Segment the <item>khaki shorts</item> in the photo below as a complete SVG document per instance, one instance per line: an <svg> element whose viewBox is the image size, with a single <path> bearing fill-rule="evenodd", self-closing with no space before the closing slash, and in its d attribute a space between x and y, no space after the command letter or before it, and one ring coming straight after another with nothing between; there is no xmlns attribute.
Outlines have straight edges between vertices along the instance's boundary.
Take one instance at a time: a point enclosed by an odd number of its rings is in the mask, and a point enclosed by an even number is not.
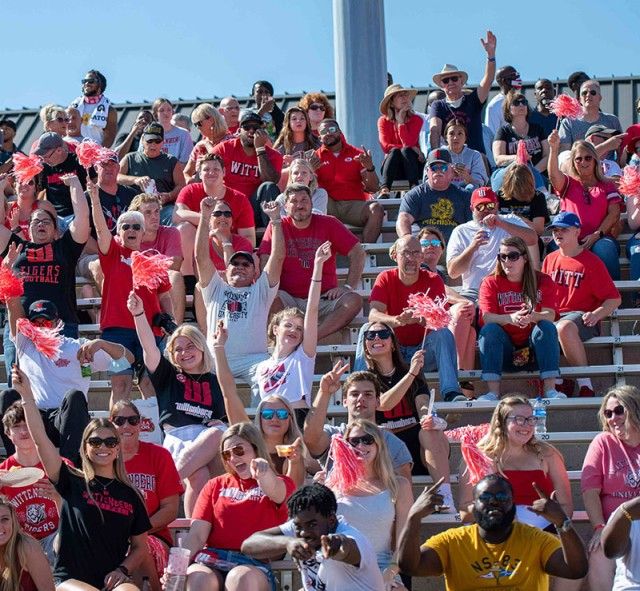
<svg viewBox="0 0 640 591"><path fill-rule="evenodd" d="M278 295L285 308L296 308L305 314L308 298L297 298L284 291L279 290ZM338 302L341 298L330 300L324 297L320 298L318 316L320 321L322 321L334 311Z"/></svg>
<svg viewBox="0 0 640 591"><path fill-rule="evenodd" d="M89 268L89 265L92 261L100 259L98 254L83 254L78 260L76 270L78 275L92 282L95 280Z"/></svg>
<svg viewBox="0 0 640 591"><path fill-rule="evenodd" d="M369 208L370 201L352 200L338 201L328 198L327 214L336 217L342 222L353 226L362 227L366 224L363 220L366 214L365 210Z"/></svg>

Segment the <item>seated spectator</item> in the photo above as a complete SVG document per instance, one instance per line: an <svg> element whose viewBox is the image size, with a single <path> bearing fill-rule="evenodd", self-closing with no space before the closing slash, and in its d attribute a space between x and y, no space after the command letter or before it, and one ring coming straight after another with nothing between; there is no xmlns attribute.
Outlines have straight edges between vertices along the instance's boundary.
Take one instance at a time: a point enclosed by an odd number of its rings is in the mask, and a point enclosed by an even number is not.
<svg viewBox="0 0 640 591"><path fill-rule="evenodd" d="M272 463L277 473L291 478L297 486L303 486L306 474L306 466L314 464L317 471L317 463L310 459L302 442L302 436L294 410L286 399L278 395L269 395L261 400L256 410L254 421L264 440ZM224 349L228 338L228 332L220 320L214 338L213 348L216 374L218 378L224 399L226 414L230 425L239 423L250 422L244 404L238 394L235 380L230 370Z"/></svg>
<svg viewBox="0 0 640 591"><path fill-rule="evenodd" d="M47 563L47 558L39 544L27 533L21 530L15 509L9 500L1 496L0 501L0 519L3 524L3 534L0 549L4 558L3 565L5 573L4 584L7 589L47 591L54 591L55 586L50 567Z"/></svg>
<svg viewBox="0 0 640 591"><path fill-rule="evenodd" d="M182 246L183 260L181 270L185 277L194 275L193 260L193 252L196 230L200 220L200 202L207 196L227 203L231 209L232 217L232 231L248 240L252 246L247 250L251 250L255 247L256 239L253 210L249 201L245 195L225 185L225 167L224 162L218 154L206 154L198 160L197 173L202 182L193 182L184 187L178 196L173 216L173 221L178 227Z"/></svg>
<svg viewBox="0 0 640 591"><path fill-rule="evenodd" d="M143 109L138 113L130 131L122 134L117 137L114 148L118 155L120 161L129 153L138 151L143 132L146 127L154 121L153 115L150 110Z"/></svg>
<svg viewBox="0 0 640 591"><path fill-rule="evenodd" d="M61 106L53 104L47 104L40 109L39 116L44 132L56 133L62 137L66 136L67 134L68 117L65 108ZM33 151L33 147L38 144L34 144L31 151Z"/></svg>
<svg viewBox="0 0 640 591"><path fill-rule="evenodd" d="M477 399L484 400L499 400L501 392L501 377L504 369L517 370L539 367L543 397L548 398L566 398L565 394L554 389L556 379L560 377L558 335L554 323L557 313L556 287L550 277L535 270L530 261L526 244L520 237L509 237L501 241L494 272L483 280L479 291L480 329L478 341L483 380L487 383L489 391Z"/></svg>
<svg viewBox="0 0 640 591"><path fill-rule="evenodd" d="M334 109L326 95L319 92L308 93L303 96L298 105L307 113L310 124L311 130L314 136L319 137L319 133L318 129L320 124L325 118L334 119Z"/></svg>
<svg viewBox="0 0 640 591"><path fill-rule="evenodd" d="M134 185L142 192L157 192L162 203L161 220L162 225L170 225L174 207L174 202L185 183L183 173L183 165L173 156L163 152L164 130L160 123L154 122L145 127L141 139L142 149L124 156L120 163L119 183L128 186Z"/></svg>
<svg viewBox="0 0 640 591"><path fill-rule="evenodd" d="M192 123L191 119L188 115L181 113L174 113L171 119L171 124L175 126L183 129L190 133L191 133L191 127Z"/></svg>
<svg viewBox="0 0 640 591"><path fill-rule="evenodd" d="M67 142L77 144L81 142L85 139L81 132L82 117L79 110L72 106L66 108L67 124L67 132L63 139Z"/></svg>
<svg viewBox="0 0 640 591"><path fill-rule="evenodd" d="M227 267L232 256L238 251L252 252L253 248L253 244L245 237L239 234L232 232L232 223L233 214L230 207L225 201L216 199L211 213L209 234L210 244L209 250L211 259L217 271L223 274Z"/></svg>
<svg viewBox="0 0 640 591"><path fill-rule="evenodd" d="M454 176L450 183L461 189L467 188L472 189L484 185L488 181L487 169L481 153L466 146L467 136L467 129L463 120L453 118L446 124L443 135L450 155Z"/></svg>
<svg viewBox="0 0 640 591"><path fill-rule="evenodd" d="M615 185L604 178L595 147L590 142L578 141L571 148L569 175L562 173L558 166L558 154L560 138L556 131L549 136L551 151L549 161L549 177L555 193L560 197L560 210L574 213L580 219L580 241L583 248L591 250L603 261L612 279L620 280L620 265L619 260L620 248L615 236L617 235L622 201Z"/></svg>
<svg viewBox="0 0 640 591"><path fill-rule="evenodd" d="M91 374L110 369L112 362L118 359L130 365L134 357L124 346L101 339L92 340L63 337L57 358L53 360L38 350L36 343L17 330L17 321L25 315L19 298L12 298L7 303L11 337L17 352L16 363L29 374L34 398L46 424L48 437L56 444L62 455L77 464L82 431L89 421L87 394L90 386ZM53 328L59 324L58 308L51 301L40 300L31 304L26 318L36 327ZM12 404L20 398L18 392L11 388L0 392L0 409L3 413ZM2 435L5 449L12 454L15 447L6 436ZM85 373L82 366L90 370Z"/></svg>
<svg viewBox="0 0 640 591"><path fill-rule="evenodd" d="M406 89L398 84L393 84L385 90L383 99L380 104L380 111L382 115L378 120L378 133L380 144L385 155L382 167L382 182L380 188L380 197L387 197L393 184L397 180L404 180L408 182L411 188L419 184L424 166L425 158L419 148L419 136L423 121L421 117L414 112L412 103L418 91L411 89Z"/></svg>
<svg viewBox="0 0 640 591"><path fill-rule="evenodd" d="M199 492L211 476L210 464L217 459L221 432L227 427L221 421L225 414L219 384L213 372L213 361L204 336L197 328L183 324L174 331L167 343L165 356L161 353L151 326L144 313L142 299L132 292L127 301L127 307L133 317L136 333L142 349L144 364L156 392L160 413L160 422L164 435L164 447L168 449L185 484L184 510L187 517L191 515Z"/></svg>
<svg viewBox="0 0 640 591"><path fill-rule="evenodd" d="M496 69L495 51L496 47L496 38L491 31L487 31L487 40L480 39L487 56L487 61L483 77L478 88L467 94L463 93L463 88L467 81L468 77L467 73L449 64L445 64L441 72L433 76L433 80L436 86L444 90L446 98L434 101L429 109L430 121L430 148L435 149L441 146L443 129L450 119L457 118L467 122L468 137L467 142L469 147L483 153L485 152L482 136L482 120L481 116L483 105L487 100Z"/></svg>
<svg viewBox="0 0 640 591"><path fill-rule="evenodd" d="M290 108L286 111L282 130L273 145L273 148L283 155L284 172L288 167L294 158L302 158L307 151L317 149L320 145L320 140L312 134L311 127L307 114L302 108L295 106Z"/></svg>
<svg viewBox="0 0 640 591"><path fill-rule="evenodd" d="M152 105L152 113L156 122L162 126L163 130L163 140L162 149L163 153L170 155L177 159L183 166L187 164L193 148L193 141L189 132L180 127L176 127L171 121L174 113L174 108L172 102L165 98L157 98ZM143 151L139 146L138 151Z"/></svg>
<svg viewBox="0 0 640 591"><path fill-rule="evenodd" d="M207 342L211 342L219 320L223 320L230 335L227 352L232 373L237 378L241 377L252 384L257 364L268 358L266 330L269 311L277 292L284 259L284 243L278 205L274 203L264 205L266 213L274 222L273 249L261 272L257 273L257 265L251 252L239 251L230 256L224 279L220 277L210 257L209 242L209 223L215 202L213 198L207 196L201 203L201 219L197 229L195 253L200 288L206 311ZM257 387L254 392L257 399Z"/></svg>
<svg viewBox="0 0 640 591"><path fill-rule="evenodd" d="M131 266L131 255L133 251L139 251L145 230L145 219L142 213L135 211L128 211L121 214L117 221L117 240L109 230L99 200L98 193L94 185L89 191L92 204L92 216L96 230L100 264L104 277L100 321L100 328L105 339L120 344L132 352L137 363L141 362L142 349L136 333L134 320L127 310L127 299L133 288L133 280ZM144 313L149 324L153 324L155 316L161 312L172 313L172 305L169 282L163 282L155 291L145 287L136 287L136 293L144 301ZM117 400L129 398L132 382L133 368L117 368L112 371L111 380L111 405ZM139 382L140 390L149 392L148 377L144 376ZM153 331L158 343L162 338L162 330L154 325Z"/></svg>
<svg viewBox="0 0 640 591"><path fill-rule="evenodd" d="M311 411L306 418L303 433L304 442L312 456L317 459L327 470L328 454L332 434L344 435L349 424L359 418L375 422L375 413L380 404L380 385L375 375L370 372L358 371L350 374L342 385L340 379L349 366L348 363L338 361L331 370L322 377ZM382 432L390 454L394 472L410 481L413 461L411 454L404 442L388 430ZM334 395L342 387L342 403L347 410L347 423L342 423L338 426L326 424L328 407Z"/></svg>
<svg viewBox="0 0 640 591"><path fill-rule="evenodd" d="M602 125L592 125L587 131L585 135L585 140L597 147L598 146L612 137L619 134L616 130L608 129ZM603 156L600 161L604 176L615 179L622 176L622 170L615 160L608 159Z"/></svg>
<svg viewBox="0 0 640 591"><path fill-rule="evenodd" d="M229 132L225 119L219 111L209 103L204 103L197 106L193 111L191 115L192 121L203 137L195 144L184 170L185 181L188 183L199 180L202 181L198 170L199 160L204 156L210 154L214 147L221 142L232 138L233 134Z"/></svg>
<svg viewBox="0 0 640 591"><path fill-rule="evenodd" d="M601 260L593 253L583 247L579 242L581 226L578 216L570 212L560 212L550 226L554 241L559 249L545 256L542 267L542 272L550 276L556 284L557 292L557 309L561 319L556 322L559 341L564 355L570 366L588 366L588 361L583 342L600 334L599 323L617 309L621 302L620 295ZM579 397L595 397L590 378L578 378ZM573 393L573 381L565 380L563 384L556 387L570 397Z"/></svg>
<svg viewBox="0 0 640 591"><path fill-rule="evenodd" d="M13 154L20 151L14 141L16 136L17 126L14 121L6 117L0 119L0 130L2 133L2 141L0 148L3 152Z"/></svg>
<svg viewBox="0 0 640 591"><path fill-rule="evenodd" d="M428 413L429 389L422 372L425 357L421 349L412 356L410 364L405 363L400 353L400 346L394 333L390 326L380 321L365 324L364 355L367 370L376 376L379 382L381 391L380 402L375 414L375 421L383 430L391 432L404 442L411 454L413 461L413 474L419 475L430 474L435 481L444 476L445 485L450 483L449 458L449 444L442 431L435 428L431 417Z"/></svg>
<svg viewBox="0 0 640 591"><path fill-rule="evenodd" d="M513 235L523 239L528 247L537 244L537 236L534 230L516 215L512 214L502 215L498 214L498 197L489 187L480 187L474 191L471 200L472 220L454 228L447 245L446 257L448 274L453 280L462 277L462 294L473 302L477 301L479 287L483 279L493 271L500 244L503 239Z"/></svg>
<svg viewBox="0 0 640 591"><path fill-rule="evenodd" d="M272 142L279 136L282 130L284 119L284 114L275 101L273 97L274 91L272 84L265 80L258 80L253 85L251 94L255 104L255 110L264 123L264 129L267 135ZM240 126L242 126L242 116L241 118Z"/></svg>
<svg viewBox="0 0 640 591"><path fill-rule="evenodd" d="M228 591L276 591L275 579L269 564L252 558L241 551L242 543L258 530L274 527L286 519L286 501L295 490L295 485L290 478L276 474L260 432L251 423L240 423L231 426L223 433L220 448L226 473L209 481L201 491L193 514L191 527L183 546L190 550L193 563L189 566L187 578L188 588L193 591L218 590L223 588Z"/></svg>
<svg viewBox="0 0 640 591"><path fill-rule="evenodd" d="M117 129L117 111L108 98L104 95L107 85L106 77L97 70L89 70L82 80L82 95L73 100L71 106L79 110L81 117L81 135L92 140L105 147L109 147L113 144Z"/></svg>
<svg viewBox="0 0 640 591"><path fill-rule="evenodd" d="M438 89L430 92L427 96L426 113L416 112L423 120L423 125L419 137L420 148L425 158L431 148L429 144L430 126L430 114L429 114L431 105L437 100L445 99L446 95L442 89Z"/></svg>
<svg viewBox="0 0 640 591"><path fill-rule="evenodd" d="M318 182L314 167L310 160L299 158L294 159L289 167L289 172L286 186L284 191L281 194L277 185L273 184L272 192L269 196L274 196L272 200L276 200L281 205L281 217L287 216L285 205L285 193L288 186L295 184L301 183L308 186L311 190L312 208L312 212L318 214L327 214L328 200L328 195L326 190L318 186Z"/></svg>
<svg viewBox="0 0 640 591"><path fill-rule="evenodd" d="M22 183L16 180L15 184L16 192L16 200L7 204L5 213L4 226L19 237L29 241L30 236L29 230L31 215L38 207L38 177L34 177L25 183ZM0 177L0 195L4 195L4 188L8 180L5 174Z"/></svg>
<svg viewBox="0 0 640 591"><path fill-rule="evenodd" d="M621 156L620 163L621 165L630 164L637 167L640 167L640 123L632 125L626 130L624 144L621 148ZM639 114L640 112L640 101L639 99L636 109Z"/></svg>
<svg viewBox="0 0 640 591"><path fill-rule="evenodd" d="M584 115L577 119L564 118L559 127L560 151L570 150L576 141L585 139L585 135L590 126L597 124L603 125L607 128L616 130L619 134L623 131L617 115L602 112L600 108L602 98L599 81L587 79L580 87L580 94L579 99L584 109ZM597 156L613 159L613 154L609 154L619 148L624 137L614 136L597 147Z"/></svg>
<svg viewBox="0 0 640 591"><path fill-rule="evenodd" d="M68 588L81 588L90 591L107 588L117 591L134 591L138 588L130 582L130 574L142 564L147 555L147 532L151 527L141 495L129 480L123 463L119 437L113 424L107 419L94 419L85 427L80 447L82 469L69 468L63 461L55 446L48 438L41 415L37 410L27 375L19 368L13 367L13 381L22 398L27 424L48 477L62 498L62 506L60 511L59 546L54 575L61 587L68 582ZM159 582L152 571L150 578L153 591L159 589Z"/></svg>
<svg viewBox="0 0 640 591"><path fill-rule="evenodd" d="M639 519L638 508L640 504L640 499L636 497L627 503L623 504L613 515L602 531L601 541L604 554L608 559L615 559L616 567L612 591L631 591L637 584L640 574L637 561L638 529L633 523Z"/></svg>
<svg viewBox="0 0 640 591"><path fill-rule="evenodd" d="M0 494L10 501L15 510L18 523L24 532L39 541L50 565L54 566L55 558L54 542L58 532L60 497L49 480L45 476L35 483L27 486L0 486ZM0 464L0 472L26 467L44 468L25 421L24 409L19 399L5 410L2 419L4 433L15 447L15 453L8 455L7 459Z"/></svg>
<svg viewBox="0 0 640 591"><path fill-rule="evenodd" d="M281 154L267 145L268 139L261 116L252 111L245 111L241 116L238 136L220 143L213 148L212 152L220 156L228 168L225 181L227 186L243 194L251 202L254 212L255 226L264 227L268 221L263 218L260 204L269 199L263 199L259 190L260 185L268 181L275 183L279 182L283 160Z"/></svg>
<svg viewBox="0 0 640 591"><path fill-rule="evenodd" d="M152 527L147 536L148 551L153 562L138 570L137 574L146 574L149 568L155 568L158 577L162 576L168 562L169 549L174 543L167 526L177 518L180 504L180 496L184 491L181 481L170 453L164 448L156 444L140 441L141 423L140 412L133 402L120 400L110 409L109 418L113 424L120 440L122 457L129 479L142 495Z"/></svg>
<svg viewBox="0 0 640 591"><path fill-rule="evenodd" d="M408 364L417 350L423 350L425 358L424 369L428 371L438 370L440 392L443 400L449 402L461 395L457 377L456 347L452 332L447 328L426 331L423 320L412 317L411 312L407 311L409 295L413 293L428 293L431 298L445 298L444 283L438 275L421 267L422 253L418 239L409 235L399 239L392 257L397 263L397 268L384 271L377 276L370 297L369 323L384 323L394 328L400 348L400 355ZM362 341L365 334L362 328L358 340L355 369L364 369L364 351Z"/></svg>
<svg viewBox="0 0 640 591"><path fill-rule="evenodd" d="M581 579L586 575L588 568L587 556L580 537L576 532L570 518L559 503L536 486L536 496L528 510L552 523L558 532L559 537L515 520L516 512L513 488L507 479L499 474L490 474L478 482L473 489L473 513L476 523L465 527L454 527L430 538L423 544L420 539L421 520L433 513L443 500L437 492L437 484L423 491L411 508L399 542L399 565L403 573L416 577L443 576L448 589L469 589L480 585L485 588L497 586L548 589L548 575L565 579Z"/></svg>
<svg viewBox="0 0 640 591"><path fill-rule="evenodd" d="M301 488L292 495L288 502L289 520L279 526L255 533L244 542L242 548L247 554L260 559L278 558L287 552L295 560L303 580L308 589L347 589L355 591L383 590L385 583L377 564L375 551L366 536L337 515L337 503L334 493L322 484L315 483Z"/></svg>
<svg viewBox="0 0 640 591"><path fill-rule="evenodd" d="M583 462L581 477L582 498L593 532L588 544L589 556L589 572L588 581L591 589L627 589L623 586L617 587L614 583L615 563L609 549L611 526L618 521L617 516L635 504L640 492L636 480L630 477L637 473L640 457L640 392L633 386L612 387L603 398L597 415L602 431L590 443Z"/></svg>
<svg viewBox="0 0 640 591"><path fill-rule="evenodd" d="M464 223L470 219L469 202L471 193L458 187L452 183L456 173L452 165L452 157L448 150L439 148L431 151L426 161L427 177L426 182L416 187L405 194L402 199L396 225L396 233L400 237L410 234L414 223L420 226L433 226L439 229L448 240L454 227Z"/></svg>
<svg viewBox="0 0 640 591"><path fill-rule="evenodd" d="M547 138L551 132L557 127L557 116L550 111L551 101L555 98L556 94L555 89L552 82L545 78L538 79L534 86L534 93L536 100L536 107L529 113L529 121L538 125L543 129L544 137Z"/></svg>
<svg viewBox="0 0 640 591"><path fill-rule="evenodd" d="M476 333L473 324L475 320L476 313L474 304L445 283L445 292L452 319L448 329L453 333L456 346L459 369L471 370L475 367ZM426 226L419 233L417 237L420 242L422 257L421 267L439 275L445 281L445 275L438 267L446 248L446 243L442 234L437 228ZM474 390L471 382L464 382L463 390ZM397 253L397 243L391 249Z"/></svg>
<svg viewBox="0 0 640 591"><path fill-rule="evenodd" d="M504 105L506 98L510 93L517 92L519 93L522 89L522 82L519 72L511 65L500 67L496 72L495 79L500 91L488 103L485 111L484 124L491 132L495 136L497 132L507 121L504 115Z"/></svg>
<svg viewBox="0 0 640 591"><path fill-rule="evenodd" d="M240 108L239 103L235 97L231 96L222 99L218 108L219 113L223 115L225 121L230 134L235 135L238 131L239 126Z"/></svg>
<svg viewBox="0 0 640 591"><path fill-rule="evenodd" d="M360 310L362 305L361 297L354 291L359 283L364 263L364 249L356 237L339 221L331 216L324 216L312 213L310 188L302 184L292 184L285 190L285 208L288 214L282 221L281 227L287 247L278 294L279 301L278 308L297 308L301 311L306 310L309 288L313 273L313 261L318 247L329 240L332 245L332 256L323 266L319 315L318 340L346 327ZM265 232L258 252L263 266L272 250L272 238L274 227L272 222ZM339 287L336 269L336 253L349 258L349 269L345 284Z"/></svg>

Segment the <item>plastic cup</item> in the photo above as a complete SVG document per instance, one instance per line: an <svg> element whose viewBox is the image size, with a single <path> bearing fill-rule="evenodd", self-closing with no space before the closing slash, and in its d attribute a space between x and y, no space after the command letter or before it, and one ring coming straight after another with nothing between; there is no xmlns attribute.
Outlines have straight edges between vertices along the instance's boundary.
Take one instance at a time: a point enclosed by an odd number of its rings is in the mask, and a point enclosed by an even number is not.
<svg viewBox="0 0 640 591"><path fill-rule="evenodd" d="M290 444L276 445L275 447L277 455L281 457L287 458L291 456L294 450L294 446Z"/></svg>
<svg viewBox="0 0 640 591"><path fill-rule="evenodd" d="M186 548L177 547L173 547L170 549L167 568L168 573L176 575L186 575L190 559L190 550Z"/></svg>

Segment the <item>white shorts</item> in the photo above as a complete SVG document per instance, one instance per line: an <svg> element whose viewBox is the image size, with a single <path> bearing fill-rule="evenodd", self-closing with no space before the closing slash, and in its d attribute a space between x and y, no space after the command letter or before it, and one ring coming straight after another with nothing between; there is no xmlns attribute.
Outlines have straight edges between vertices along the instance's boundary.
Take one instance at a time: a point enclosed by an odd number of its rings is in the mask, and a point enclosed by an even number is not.
<svg viewBox="0 0 640 591"><path fill-rule="evenodd" d="M199 444L199 440L204 439L204 435L212 429L223 431L227 430L227 425L223 423L216 425L209 427L202 424L196 424L177 427L166 433L165 431L163 445L171 454L177 466L180 462L181 456L190 448Z"/></svg>

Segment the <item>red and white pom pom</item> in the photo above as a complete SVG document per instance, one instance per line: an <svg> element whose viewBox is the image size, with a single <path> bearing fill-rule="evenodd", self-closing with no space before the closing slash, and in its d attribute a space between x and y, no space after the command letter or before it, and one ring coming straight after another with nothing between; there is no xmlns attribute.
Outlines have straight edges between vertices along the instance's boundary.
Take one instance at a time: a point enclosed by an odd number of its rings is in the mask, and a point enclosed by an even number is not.
<svg viewBox="0 0 640 591"><path fill-rule="evenodd" d="M490 425L486 423L475 426L470 425L445 431L445 434L450 441L459 441L461 444L461 453L466 464L471 484L474 485L487 475L495 472L494 462L484 454L478 447L478 443L488 432Z"/></svg>
<svg viewBox="0 0 640 591"><path fill-rule="evenodd" d="M37 155L27 156L19 152L15 152L12 157L13 169L12 173L19 183L24 184L39 174L43 169L42 159Z"/></svg>
<svg viewBox="0 0 640 591"><path fill-rule="evenodd" d="M115 160L117 163L119 160L117 152L109 148L101 147L99 151L98 157L95 163L104 162L110 160Z"/></svg>
<svg viewBox="0 0 640 591"><path fill-rule="evenodd" d="M21 297L24 293L23 279L15 275L11 269L3 265L0 265L0 301L5 302L9 299Z"/></svg>
<svg viewBox="0 0 640 591"><path fill-rule="evenodd" d="M414 293L409 295L407 308L412 314L414 318L420 318L425 320L425 325L427 329L436 330L445 328L451 323L451 314L446 306L447 304L447 298L439 297L433 299L428 296L428 290L424 293Z"/></svg>
<svg viewBox="0 0 640 591"><path fill-rule="evenodd" d="M57 325L51 328L45 327L39 327L33 324L27 318L21 318L17 320L17 331L33 342L37 350L52 361L57 361L59 357L63 338L61 334L63 324L60 320Z"/></svg>
<svg viewBox="0 0 640 591"><path fill-rule="evenodd" d="M153 250L142 251L134 251L131 256L131 265L134 288L147 287L148 289L155 290L163 284L170 282L168 272L173 263L173 259L158 252Z"/></svg>
<svg viewBox="0 0 640 591"><path fill-rule="evenodd" d="M81 166L88 170L101 160L101 151L104 149L98 144L91 140L84 140L76 145L76 155Z"/></svg>
<svg viewBox="0 0 640 591"><path fill-rule="evenodd" d="M550 111L555 114L558 118L576 119L582 116L584 111L582 106L577 99L565 94L560 94L550 102Z"/></svg>
<svg viewBox="0 0 640 591"><path fill-rule="evenodd" d="M325 484L336 493L344 495L352 491L365 476L365 470L362 460L353 447L339 434L334 434L332 437L328 455L333 462L332 468L327 477Z"/></svg>
<svg viewBox="0 0 640 591"><path fill-rule="evenodd" d="M527 165L529 161L530 157L526 147L526 144L524 140L519 140L517 147L516 160L517 165Z"/></svg>
<svg viewBox="0 0 640 591"><path fill-rule="evenodd" d="M623 168L623 173L618 186L620 193L627 197L640 198L640 171L636 166L628 165Z"/></svg>

